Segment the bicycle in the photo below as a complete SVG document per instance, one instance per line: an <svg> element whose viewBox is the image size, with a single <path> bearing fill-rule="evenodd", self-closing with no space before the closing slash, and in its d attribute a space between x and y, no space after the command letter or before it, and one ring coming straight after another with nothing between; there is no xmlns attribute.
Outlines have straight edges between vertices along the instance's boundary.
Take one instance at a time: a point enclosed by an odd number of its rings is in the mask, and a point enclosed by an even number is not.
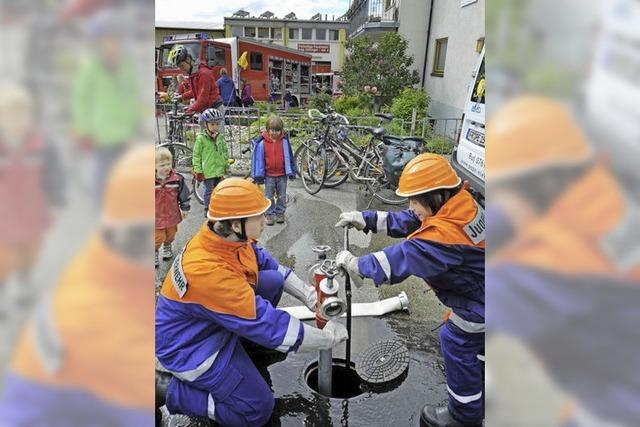
<svg viewBox="0 0 640 427"><path fill-rule="evenodd" d="M317 156L323 156L321 161L325 166L323 181L313 194L317 193L322 186L329 187L335 187L343 183L349 176L355 182L363 183L372 197L369 203L375 198L387 204L398 205L405 203L407 198L395 195L395 187L389 180L383 166L383 156L384 146L393 146L396 150L418 154L419 150L414 147L404 146L402 138L385 135L385 131L383 127L355 126L349 125L347 119L334 111L329 107L327 115L315 109L309 110L308 115L314 120L317 115L326 127L322 139L318 141L318 136L312 141L305 142L305 149L315 144L319 146ZM359 147L346 135L346 129L363 130L372 134L365 147ZM376 117L380 118L380 125L384 121L392 121L393 115L377 113Z"/></svg>

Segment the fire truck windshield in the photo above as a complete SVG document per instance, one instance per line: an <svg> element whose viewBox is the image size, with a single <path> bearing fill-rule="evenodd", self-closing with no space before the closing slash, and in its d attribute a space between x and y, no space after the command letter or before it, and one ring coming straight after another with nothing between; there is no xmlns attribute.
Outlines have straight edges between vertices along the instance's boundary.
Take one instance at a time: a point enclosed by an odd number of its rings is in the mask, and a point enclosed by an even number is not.
<svg viewBox="0 0 640 427"><path fill-rule="evenodd" d="M185 46L191 56L196 60L199 58L200 43L198 41L194 42L186 42L184 43L166 44L160 47L159 62L159 68L175 68L168 60L169 53L172 47L176 44L181 44Z"/></svg>

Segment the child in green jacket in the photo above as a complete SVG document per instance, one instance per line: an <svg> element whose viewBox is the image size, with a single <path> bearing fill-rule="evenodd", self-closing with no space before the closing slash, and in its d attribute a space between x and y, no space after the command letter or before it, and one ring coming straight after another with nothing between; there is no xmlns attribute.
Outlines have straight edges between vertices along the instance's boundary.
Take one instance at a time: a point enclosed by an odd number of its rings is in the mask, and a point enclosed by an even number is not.
<svg viewBox="0 0 640 427"><path fill-rule="evenodd" d="M204 215L206 216L210 198L213 190L224 177L227 172L229 166L228 161L228 150L223 135L219 133L219 129L224 118L223 114L219 111L210 107L200 115L200 124L202 128L202 132L197 135L193 149L193 171L198 182L203 182L205 187L204 200Z"/></svg>

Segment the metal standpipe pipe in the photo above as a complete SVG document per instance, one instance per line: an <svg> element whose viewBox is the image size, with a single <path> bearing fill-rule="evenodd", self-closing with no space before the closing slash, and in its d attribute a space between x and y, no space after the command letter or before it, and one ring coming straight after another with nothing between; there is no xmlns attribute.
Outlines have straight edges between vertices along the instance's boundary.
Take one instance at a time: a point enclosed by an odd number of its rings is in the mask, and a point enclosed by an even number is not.
<svg viewBox="0 0 640 427"><path fill-rule="evenodd" d="M323 328L327 321L338 318L345 312L346 304L338 296L339 287L337 281L334 279L338 271L334 261L324 260L320 268L326 277L320 281L318 288L318 304L317 323L322 323ZM328 349L319 351L318 366L318 391L323 395L328 396L332 396L332 374L333 368L332 349ZM318 321L323 319L324 322Z"/></svg>
<svg viewBox="0 0 640 427"><path fill-rule="evenodd" d="M344 270L345 276L345 283L346 305L346 327L348 336L346 343L346 350L345 355L346 363L346 367L350 369L351 361L351 335L352 313L352 306L351 302L352 298L351 286L350 277L348 271ZM349 226L344 227L344 250L347 251L349 250Z"/></svg>

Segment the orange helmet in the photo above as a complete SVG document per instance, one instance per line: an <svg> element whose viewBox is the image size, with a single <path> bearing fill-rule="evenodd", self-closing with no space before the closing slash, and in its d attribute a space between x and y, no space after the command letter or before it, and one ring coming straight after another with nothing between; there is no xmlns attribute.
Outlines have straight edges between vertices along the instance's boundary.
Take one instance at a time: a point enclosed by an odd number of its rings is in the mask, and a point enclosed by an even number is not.
<svg viewBox="0 0 640 427"><path fill-rule="evenodd" d="M568 109L560 103L542 96L528 95L516 99L508 103L494 113L487 124L486 166L489 180L494 180L517 176L546 167L578 164L590 159L592 150Z"/></svg>
<svg viewBox="0 0 640 427"><path fill-rule="evenodd" d="M154 187L154 175L148 172L154 169L155 161L155 151L153 145L147 144L134 147L125 152L112 168L105 188L103 206L103 222L110 224L122 224L148 222L153 221L155 209L155 193L149 190Z"/></svg>
<svg viewBox="0 0 640 427"><path fill-rule="evenodd" d="M216 221L244 218L262 214L269 208L271 204L270 200L266 199L263 194L256 185L244 179L238 178L230 178L224 180L213 190L208 208L208 219Z"/></svg>
<svg viewBox="0 0 640 427"><path fill-rule="evenodd" d="M441 189L454 188L461 184L461 180L453 169L448 161L439 155L431 153L424 153L413 158L405 167L400 177L399 184L396 194L402 197L409 197L435 190Z"/></svg>

